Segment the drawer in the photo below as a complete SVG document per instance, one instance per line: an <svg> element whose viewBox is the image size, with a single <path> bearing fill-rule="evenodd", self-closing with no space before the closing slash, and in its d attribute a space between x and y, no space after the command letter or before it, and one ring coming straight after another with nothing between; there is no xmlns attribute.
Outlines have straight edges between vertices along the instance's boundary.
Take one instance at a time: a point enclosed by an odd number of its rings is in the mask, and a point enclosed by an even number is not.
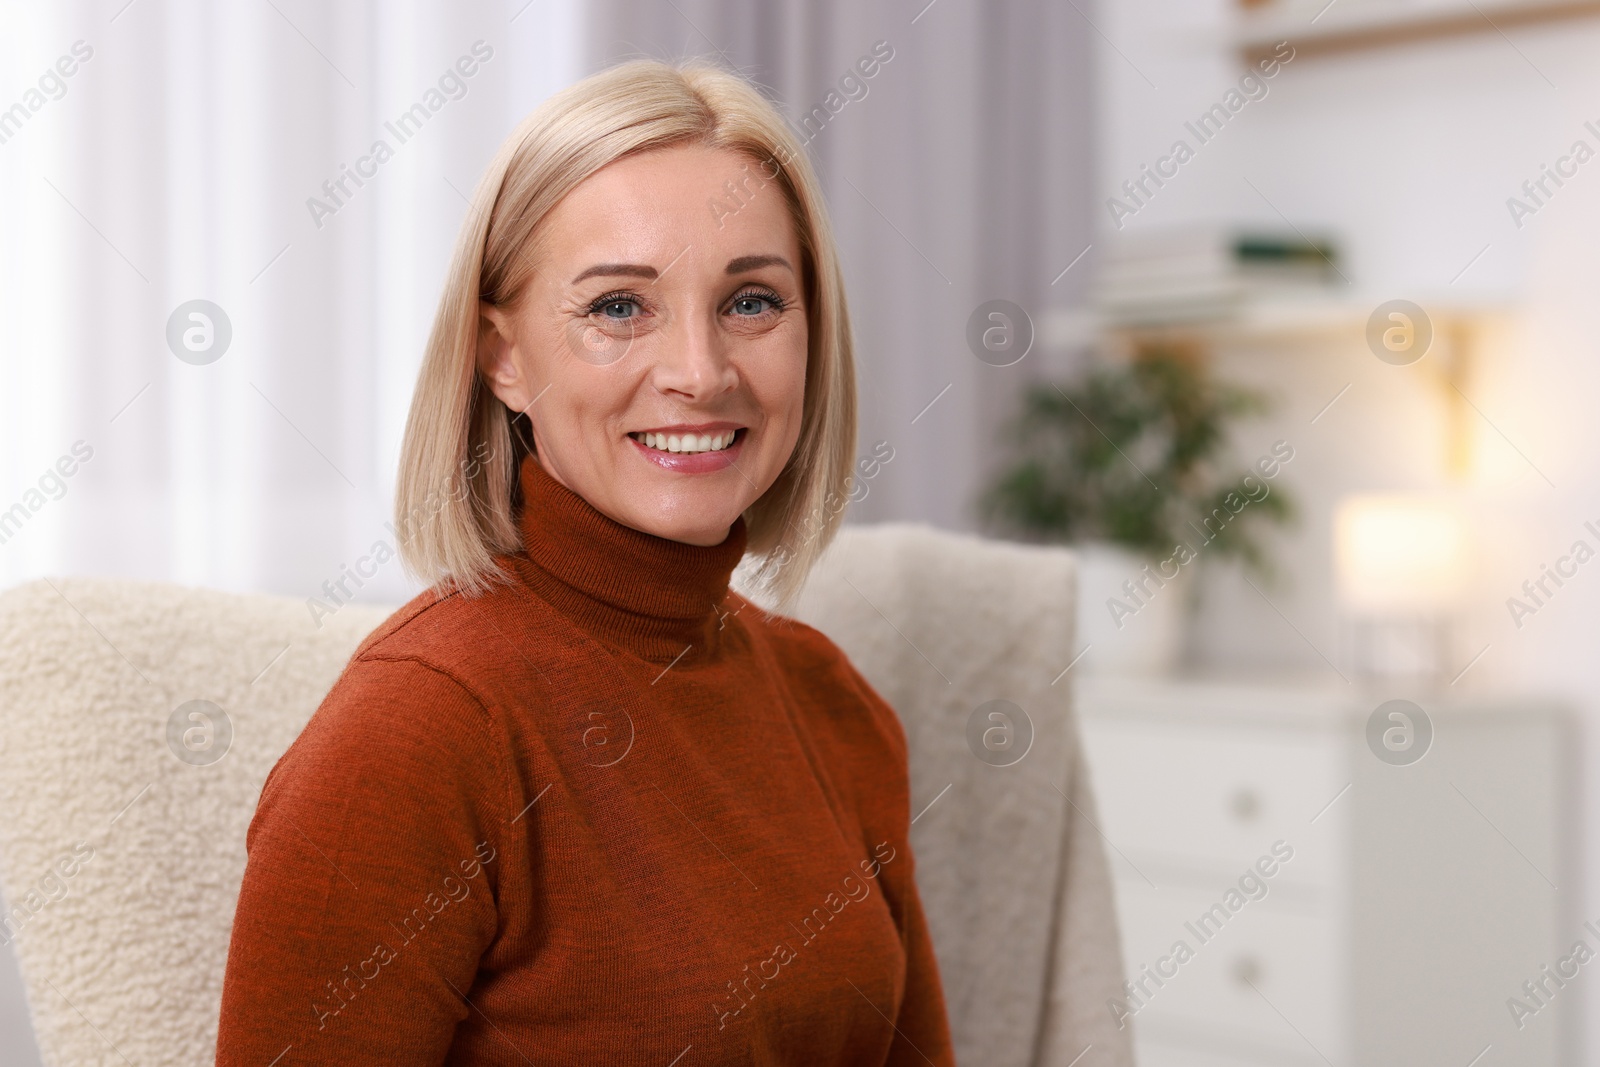
<svg viewBox="0 0 1600 1067"><path fill-rule="evenodd" d="M1209 880L1235 877L1281 839L1295 851L1277 877L1296 882L1323 883L1340 870L1339 827L1349 806L1349 794L1328 806L1350 782L1345 743L1335 731L1290 730L1227 724L1186 724L1179 720L1083 718L1082 727L1084 749L1100 815L1099 825L1112 848L1111 860L1121 877L1129 873L1118 853L1158 886L1185 881L1183 870L1201 872ZM1152 867L1175 872L1164 879L1146 868Z"/></svg>
<svg viewBox="0 0 1600 1067"><path fill-rule="evenodd" d="M1127 977L1136 984L1143 1005L1127 1004L1135 1011L1129 1021L1143 1049L1147 1032L1150 1045L1181 1046L1250 1062L1266 1055L1266 1062L1320 1061L1322 1055L1338 1065L1345 1054L1345 977L1349 965L1336 910L1307 914L1283 910L1271 891L1262 899L1249 902L1223 920L1200 927L1198 919L1219 902L1220 894L1158 892L1140 884L1122 883L1117 895ZM1181 940L1192 954L1181 963L1172 949Z"/></svg>
<svg viewBox="0 0 1600 1067"><path fill-rule="evenodd" d="M1135 1036L1135 1060L1139 1067L1328 1067L1328 1063L1308 1047L1296 1052L1276 1044L1264 1044L1247 1035L1211 1026L1168 1025L1150 1020L1141 1022ZM1335 1059L1336 1067L1344 1067Z"/></svg>

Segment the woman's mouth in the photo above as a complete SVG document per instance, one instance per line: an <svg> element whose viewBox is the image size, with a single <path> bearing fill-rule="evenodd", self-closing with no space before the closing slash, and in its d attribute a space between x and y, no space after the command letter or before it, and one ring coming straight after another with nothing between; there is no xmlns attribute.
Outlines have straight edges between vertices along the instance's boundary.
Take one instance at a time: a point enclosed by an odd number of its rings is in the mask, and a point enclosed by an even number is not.
<svg viewBox="0 0 1600 1067"><path fill-rule="evenodd" d="M660 468L680 473L709 473L729 467L741 452L749 432L747 427L723 427L700 432L687 430L678 432L662 431L643 431L628 433L629 437L640 456Z"/></svg>
<svg viewBox="0 0 1600 1067"><path fill-rule="evenodd" d="M631 438L653 450L675 454L696 454L721 451L731 446L738 434L745 431L741 428L708 434L651 432L629 433Z"/></svg>

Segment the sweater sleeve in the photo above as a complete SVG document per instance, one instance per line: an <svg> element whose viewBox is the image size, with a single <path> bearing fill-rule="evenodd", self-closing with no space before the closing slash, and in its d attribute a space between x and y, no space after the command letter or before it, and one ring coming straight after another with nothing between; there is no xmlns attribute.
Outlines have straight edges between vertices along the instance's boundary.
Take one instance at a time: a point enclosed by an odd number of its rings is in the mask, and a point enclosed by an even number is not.
<svg viewBox="0 0 1600 1067"><path fill-rule="evenodd" d="M224 978L217 1056L220 1065L437 1065L447 1056L457 1024L466 1016L479 960L498 932L496 901L509 786L498 730L481 704L455 680L416 661L365 656L352 662L299 737L269 775L247 836L248 854Z"/></svg>
<svg viewBox="0 0 1600 1067"><path fill-rule="evenodd" d="M906 985L898 1016L894 1021L896 1033L884 1067L924 1067L928 1064L946 1067L955 1063L941 978L915 877L915 863L910 844L910 804L908 748L903 726L893 708L840 652L848 677L873 715L878 733L887 742L889 774L875 768L862 778L883 785L883 791L874 794L872 818L882 828L892 855L874 840L876 860L881 864L879 878L896 920L906 959Z"/></svg>
<svg viewBox="0 0 1600 1067"><path fill-rule="evenodd" d="M907 841L903 867L892 871L895 864L885 865L881 877L887 879L886 891L898 902L901 937L906 957L906 987L899 1014L895 1022L896 1034L885 1063L886 1067L933 1064L943 1067L955 1064L941 980L926 921L914 877L914 866Z"/></svg>

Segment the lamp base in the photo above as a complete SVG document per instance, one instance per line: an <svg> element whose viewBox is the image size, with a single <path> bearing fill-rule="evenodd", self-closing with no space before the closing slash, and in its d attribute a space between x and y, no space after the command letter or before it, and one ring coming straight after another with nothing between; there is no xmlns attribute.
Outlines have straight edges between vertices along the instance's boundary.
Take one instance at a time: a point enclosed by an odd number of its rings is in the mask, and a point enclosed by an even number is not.
<svg viewBox="0 0 1600 1067"><path fill-rule="evenodd" d="M1407 617L1403 618L1360 618L1347 620L1344 627L1344 659L1351 676L1366 682L1392 686L1401 685L1427 690L1442 688L1449 680L1446 676L1451 660L1451 627L1447 619L1432 617Z"/></svg>

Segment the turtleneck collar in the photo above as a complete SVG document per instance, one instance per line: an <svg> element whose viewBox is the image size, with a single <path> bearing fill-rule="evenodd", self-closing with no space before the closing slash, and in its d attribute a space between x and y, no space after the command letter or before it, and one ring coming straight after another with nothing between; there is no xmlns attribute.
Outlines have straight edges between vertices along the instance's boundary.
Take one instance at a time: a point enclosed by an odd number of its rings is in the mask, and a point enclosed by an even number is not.
<svg viewBox="0 0 1600 1067"><path fill-rule="evenodd" d="M672 661L690 647L709 651L721 626L719 615L733 571L745 553L748 532L742 515L736 519L723 543L703 548L645 533L615 521L558 481L530 454L523 458L519 474L523 505L517 520L525 553L514 558L519 572L538 595L590 634L651 661Z"/></svg>

